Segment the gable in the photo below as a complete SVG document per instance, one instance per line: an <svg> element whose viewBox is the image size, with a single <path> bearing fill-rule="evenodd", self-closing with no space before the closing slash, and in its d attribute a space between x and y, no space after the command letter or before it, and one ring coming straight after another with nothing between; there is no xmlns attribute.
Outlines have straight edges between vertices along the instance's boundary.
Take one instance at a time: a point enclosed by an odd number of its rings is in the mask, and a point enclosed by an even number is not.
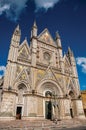
<svg viewBox="0 0 86 130"><path fill-rule="evenodd" d="M18 58L20 58L27 59L28 61L29 55L29 49L26 39L20 46L19 50L19 54Z"/></svg>
<svg viewBox="0 0 86 130"><path fill-rule="evenodd" d="M15 83L18 82L24 81L28 83L30 84L28 85L31 85L31 81L30 72L30 68L28 67L29 68L25 67L22 67L20 72L18 73L17 73L15 81ZM21 67L20 65L19 67Z"/></svg>
<svg viewBox="0 0 86 130"><path fill-rule="evenodd" d="M38 37L38 41L39 40L50 45L56 46L54 41L49 32L46 28Z"/></svg>

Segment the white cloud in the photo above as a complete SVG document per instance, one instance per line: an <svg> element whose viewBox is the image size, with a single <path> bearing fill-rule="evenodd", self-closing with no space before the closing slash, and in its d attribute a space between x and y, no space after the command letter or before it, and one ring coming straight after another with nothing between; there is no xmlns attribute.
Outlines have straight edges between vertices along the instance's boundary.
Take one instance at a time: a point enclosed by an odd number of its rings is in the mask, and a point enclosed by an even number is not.
<svg viewBox="0 0 86 130"><path fill-rule="evenodd" d="M55 4L59 2L61 0L34 0L35 2L36 8L36 12L40 9L44 9L46 12L49 8L53 8Z"/></svg>
<svg viewBox="0 0 86 130"><path fill-rule="evenodd" d="M9 10L10 6L11 5L2 5L4 6L0 7L0 15L7 10Z"/></svg>
<svg viewBox="0 0 86 130"><path fill-rule="evenodd" d="M3 72L1 73L0 74L0 79L3 75L4 77L4 75L6 68L5 66L0 66L0 72Z"/></svg>
<svg viewBox="0 0 86 130"><path fill-rule="evenodd" d="M19 17L22 11L26 6L26 2L29 0L0 0L0 15L2 15L4 13L8 19L9 18L11 19L9 20L13 20L16 21Z"/></svg>
<svg viewBox="0 0 86 130"><path fill-rule="evenodd" d="M78 65L82 67L82 72L85 73L86 73L86 58L84 57L80 57L76 58L76 61Z"/></svg>
<svg viewBox="0 0 86 130"><path fill-rule="evenodd" d="M11 20L16 21L18 20L20 15L22 12L26 7L27 6L27 2L30 2L32 0L0 0L0 15L6 14L4 15ZM41 9L44 9L46 12L49 8L53 8L55 4L59 2L61 0L33 0L34 3L35 1L36 8L36 12Z"/></svg>

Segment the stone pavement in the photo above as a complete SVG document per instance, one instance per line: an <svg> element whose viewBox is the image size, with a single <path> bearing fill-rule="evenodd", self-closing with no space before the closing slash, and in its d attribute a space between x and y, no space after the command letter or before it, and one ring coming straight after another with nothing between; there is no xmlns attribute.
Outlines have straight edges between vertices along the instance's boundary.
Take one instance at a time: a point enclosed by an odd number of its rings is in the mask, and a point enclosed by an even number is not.
<svg viewBox="0 0 86 130"><path fill-rule="evenodd" d="M86 118L85 120L73 119L73 120L71 119L69 120L65 120L57 121L57 124L52 121L46 120L22 120L8 121L0 121L0 130L57 130L63 128L67 128L81 126L86 126Z"/></svg>

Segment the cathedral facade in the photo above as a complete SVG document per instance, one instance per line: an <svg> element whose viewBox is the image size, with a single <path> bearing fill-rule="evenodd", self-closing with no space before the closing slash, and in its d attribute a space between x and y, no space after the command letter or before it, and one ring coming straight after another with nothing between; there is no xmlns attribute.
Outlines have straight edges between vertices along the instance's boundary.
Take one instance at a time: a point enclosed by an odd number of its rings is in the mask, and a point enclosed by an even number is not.
<svg viewBox="0 0 86 130"><path fill-rule="evenodd" d="M2 89L0 105L0 119L8 120L21 119L47 119L52 120L56 118L59 119L83 118L84 118L84 114L83 110L82 101L80 97L80 90L79 83L76 66L75 59L72 51L69 47L67 53L63 55L62 50L61 40L59 35L57 32L55 40L52 37L48 30L49 29L44 29L44 31L38 35L37 34L37 26L35 21L34 23L31 32L31 36L30 43L29 45L26 38L20 45L21 32L19 26L16 27L12 36L9 52L7 62L5 75L4 76Z"/></svg>

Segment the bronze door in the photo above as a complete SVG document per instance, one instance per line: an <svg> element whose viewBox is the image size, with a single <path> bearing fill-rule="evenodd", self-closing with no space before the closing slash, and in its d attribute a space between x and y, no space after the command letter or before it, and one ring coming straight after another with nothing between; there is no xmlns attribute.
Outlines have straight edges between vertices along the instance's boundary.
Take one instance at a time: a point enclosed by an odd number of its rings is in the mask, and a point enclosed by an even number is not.
<svg viewBox="0 0 86 130"><path fill-rule="evenodd" d="M45 118L48 119L52 119L52 105L51 101L46 101L45 104Z"/></svg>

